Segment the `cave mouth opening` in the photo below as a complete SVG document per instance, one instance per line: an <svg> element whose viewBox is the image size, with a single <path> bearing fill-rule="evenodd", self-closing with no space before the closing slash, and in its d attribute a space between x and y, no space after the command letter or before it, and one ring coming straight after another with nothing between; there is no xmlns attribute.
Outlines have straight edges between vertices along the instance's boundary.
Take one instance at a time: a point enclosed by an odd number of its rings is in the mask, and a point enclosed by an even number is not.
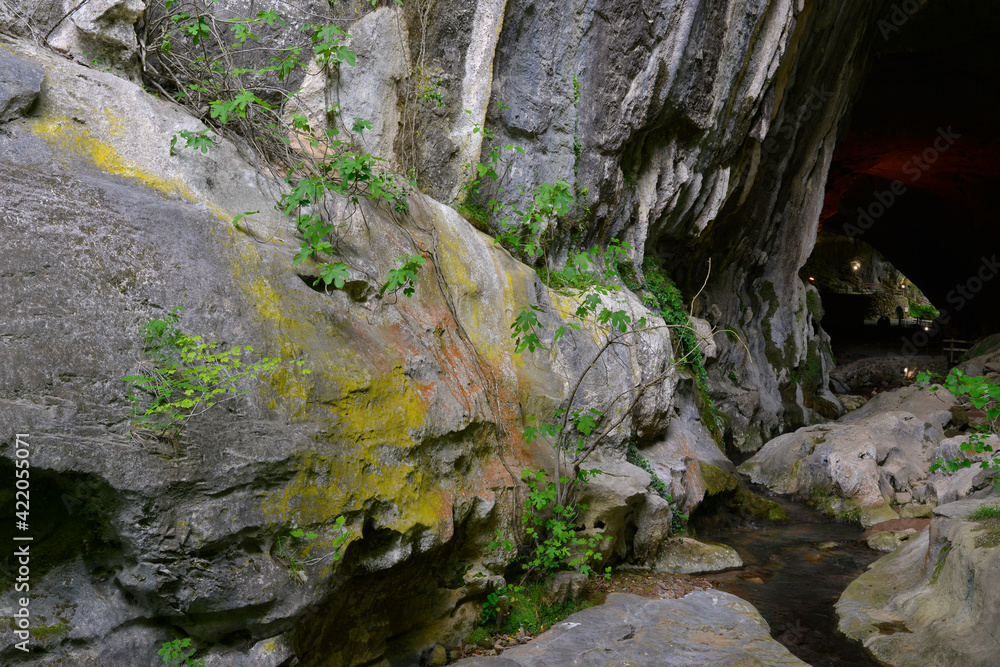
<svg viewBox="0 0 1000 667"><path fill-rule="evenodd" d="M1000 55L992 45L992 27L1000 23L1000 4L963 0L931 0L901 26L875 31L876 46L871 68L845 125L831 164L816 245L800 276L819 288L825 315L821 326L829 333L838 366L862 357L923 356L954 361L951 340L973 341L1000 330L1000 251L1000 177L1000 138L995 127L1000 113L1000 90L994 84L1000 73ZM881 313L889 321L877 326Z"/></svg>
<svg viewBox="0 0 1000 667"><path fill-rule="evenodd" d="M831 347L836 359L841 363L854 361L861 358L894 354L904 356L917 354L936 356L943 354L946 337L953 332L940 324L941 310L923 292L920 287L899 270L878 250L865 242L820 229L812 255L800 272L800 278L818 291L821 298L823 328L831 338ZM937 335L930 336L931 328L941 328Z"/></svg>
<svg viewBox="0 0 1000 667"><path fill-rule="evenodd" d="M924 295L921 289L876 249L865 242L820 229L812 255L800 272L800 279L817 290L822 304L819 311L824 331L830 336L830 351L837 367L830 374L833 389L838 393L864 394L910 383L921 370L945 373L954 347L954 333L941 323L941 310Z"/></svg>

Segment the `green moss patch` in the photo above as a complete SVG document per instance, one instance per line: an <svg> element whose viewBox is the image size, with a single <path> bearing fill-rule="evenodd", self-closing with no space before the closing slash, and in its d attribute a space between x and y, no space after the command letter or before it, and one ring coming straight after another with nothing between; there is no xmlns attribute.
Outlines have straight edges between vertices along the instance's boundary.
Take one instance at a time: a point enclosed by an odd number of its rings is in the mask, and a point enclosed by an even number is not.
<svg viewBox="0 0 1000 667"><path fill-rule="evenodd" d="M930 586L936 584L942 571L951 548L950 544L943 547L939 553L938 559L929 581Z"/></svg>
<svg viewBox="0 0 1000 667"><path fill-rule="evenodd" d="M749 519L769 521L781 521L788 518L781 506L774 502L753 493L737 476L709 463L699 461L702 479L706 489L706 496L717 499L717 503L738 516Z"/></svg>
<svg viewBox="0 0 1000 667"><path fill-rule="evenodd" d="M974 542L976 548L992 548L1000 545L1000 506L994 505L982 505L971 513L968 518L975 521L978 525L974 532L978 533Z"/></svg>

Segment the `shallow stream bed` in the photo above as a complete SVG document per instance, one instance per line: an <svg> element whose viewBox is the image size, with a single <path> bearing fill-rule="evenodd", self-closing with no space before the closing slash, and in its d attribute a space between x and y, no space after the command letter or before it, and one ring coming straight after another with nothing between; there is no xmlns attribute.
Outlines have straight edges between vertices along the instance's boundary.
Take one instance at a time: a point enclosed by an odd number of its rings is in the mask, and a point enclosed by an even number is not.
<svg viewBox="0 0 1000 667"><path fill-rule="evenodd" d="M815 667L837 666L874 667L879 665L858 644L838 635L834 605L847 585L863 572L866 566L881 557L861 540L862 530L858 525L836 522L807 506L782 498L773 498L787 513L789 521L760 528L717 533L702 533L699 537L733 546L745 562L745 568L703 577L720 589L734 594L752 603L770 624L773 636L799 658Z"/></svg>

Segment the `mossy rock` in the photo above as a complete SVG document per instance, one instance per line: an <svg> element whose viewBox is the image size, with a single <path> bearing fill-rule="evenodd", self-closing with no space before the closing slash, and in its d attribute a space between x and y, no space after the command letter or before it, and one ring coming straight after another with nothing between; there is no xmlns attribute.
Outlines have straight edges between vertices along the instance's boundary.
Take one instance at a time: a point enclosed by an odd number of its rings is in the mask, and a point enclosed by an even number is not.
<svg viewBox="0 0 1000 667"><path fill-rule="evenodd" d="M814 487L810 492L807 502L811 506L836 519L851 523L855 523L866 527L885 521L898 519L899 515L886 503L863 506L854 501L848 500L838 495L830 489L822 487Z"/></svg>
<svg viewBox="0 0 1000 667"><path fill-rule="evenodd" d="M707 496L724 496L724 506L740 515L770 522L786 520L787 516L783 509L776 503L753 493L741 478L710 463L699 461L699 465Z"/></svg>

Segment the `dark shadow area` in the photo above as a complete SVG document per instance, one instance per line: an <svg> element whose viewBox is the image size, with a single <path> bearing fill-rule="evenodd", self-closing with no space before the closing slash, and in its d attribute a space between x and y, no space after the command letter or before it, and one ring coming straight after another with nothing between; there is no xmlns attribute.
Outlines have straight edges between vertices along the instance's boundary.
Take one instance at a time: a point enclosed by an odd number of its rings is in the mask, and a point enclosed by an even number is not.
<svg viewBox="0 0 1000 667"><path fill-rule="evenodd" d="M941 312L938 329L921 348L924 355L947 336L973 338L1000 330L1000 311L994 306L1000 294L1000 225L1000 141L995 127L1000 107L1000 92L995 85L1000 69L1000 58L993 44L993 29L1000 21L1000 5L966 0L943 0L926 6L896 30L882 27L889 39L876 60L834 158L829 175L825 206L821 219L821 236L860 240L878 250L892 265L914 282ZM848 299L823 299L828 316L823 325L835 340L851 331L841 331L841 315L851 315L859 309ZM899 332L854 330L873 340L900 340Z"/></svg>
<svg viewBox="0 0 1000 667"><path fill-rule="evenodd" d="M941 356L946 348L945 341L959 334L953 325L940 323L941 311L914 283L877 250L864 241L821 229L811 257L800 272L800 278L818 289L822 302L822 326L831 337L832 352L839 364L869 357Z"/></svg>

